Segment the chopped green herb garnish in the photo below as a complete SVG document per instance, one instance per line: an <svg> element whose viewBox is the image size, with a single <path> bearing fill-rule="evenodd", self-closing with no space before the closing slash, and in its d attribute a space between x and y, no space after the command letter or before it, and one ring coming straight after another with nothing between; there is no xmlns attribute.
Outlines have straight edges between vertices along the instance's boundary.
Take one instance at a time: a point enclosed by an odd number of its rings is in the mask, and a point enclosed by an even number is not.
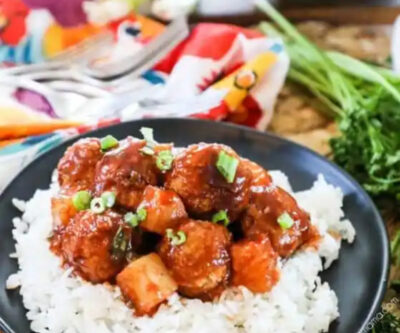
<svg viewBox="0 0 400 333"><path fill-rule="evenodd" d="M164 150L159 153L157 158L156 160L156 164L158 168L162 171L166 171L171 169L174 157L171 151L169 150Z"/></svg>
<svg viewBox="0 0 400 333"><path fill-rule="evenodd" d="M106 209L106 208L105 204L102 198L95 198L91 201L90 206L91 211L97 214L99 214L103 213Z"/></svg>
<svg viewBox="0 0 400 333"><path fill-rule="evenodd" d="M102 193L101 197L104 203L105 207L110 208L114 206L116 200L116 196L114 192L110 192L109 191Z"/></svg>
<svg viewBox="0 0 400 333"><path fill-rule="evenodd" d="M75 194L72 199L73 204L76 210L79 211L87 209L90 207L91 198L91 194L87 191L80 191L76 193Z"/></svg>
<svg viewBox="0 0 400 333"><path fill-rule="evenodd" d="M144 208L139 208L136 213L137 216L139 221L144 221L146 219L147 215L147 210Z"/></svg>
<svg viewBox="0 0 400 333"><path fill-rule="evenodd" d="M230 222L228 215L226 210L220 210L212 216L212 222L216 223L219 222L223 222L224 226L228 226Z"/></svg>
<svg viewBox="0 0 400 333"><path fill-rule="evenodd" d="M138 226L139 224L139 220L138 215L131 212L127 212L124 217L124 221L130 225L130 226L134 228Z"/></svg>
<svg viewBox="0 0 400 333"><path fill-rule="evenodd" d="M154 148L157 143L154 139L153 133L153 129L151 128L146 127L142 127L140 130L143 136L145 141L146 141L146 145L142 148L140 150L143 154L150 155L152 155L151 156L155 154Z"/></svg>
<svg viewBox="0 0 400 333"><path fill-rule="evenodd" d="M111 135L107 135L106 137L102 138L100 142L101 146L101 150L104 152L108 150L117 146L118 146L119 143L117 139Z"/></svg>
<svg viewBox="0 0 400 333"><path fill-rule="evenodd" d="M235 157L231 156L224 151L220 151L218 155L216 166L218 170L224 177L227 181L228 183L232 183L234 180L236 173L237 168L239 164L239 160Z"/></svg>
<svg viewBox="0 0 400 333"><path fill-rule="evenodd" d="M148 146L144 146L144 147L140 149L140 153L141 152L146 155L150 155L151 156L155 154L155 153L154 149Z"/></svg>
<svg viewBox="0 0 400 333"><path fill-rule="evenodd" d="M147 210L144 208L139 208L136 213L130 212L126 213L124 217L124 221L134 228L138 226L140 222L144 221L146 219L147 215Z"/></svg>
<svg viewBox="0 0 400 333"><path fill-rule="evenodd" d="M112 248L112 259L117 262L122 260L125 256L129 247L130 241L130 234L125 233L125 232L122 226L119 226L119 227L113 239Z"/></svg>
<svg viewBox="0 0 400 333"><path fill-rule="evenodd" d="M292 227L294 223L294 221L292 217L286 212L284 212L278 217L277 221L279 225L280 225L282 229L288 229Z"/></svg>
<svg viewBox="0 0 400 333"><path fill-rule="evenodd" d="M174 242L176 243L174 244L172 245L180 245L186 242L187 238L185 232L183 231L178 231L177 234L178 240Z"/></svg>
<svg viewBox="0 0 400 333"><path fill-rule="evenodd" d="M151 128L146 127L142 127L140 130L141 133L146 141L148 147L153 147L155 146L157 142L154 140L153 129Z"/></svg>
<svg viewBox="0 0 400 333"><path fill-rule="evenodd" d="M290 58L290 69L288 75L288 80L296 83L307 89L320 103L319 111L326 112L338 122L339 135L330 140L334 161L344 168L363 185L366 190L376 198L380 197L396 198L400 191L400 137L399 133L400 123L399 111L400 107L400 77L388 68L369 64L342 53L334 51L326 51L321 49L303 35L272 6L270 1L262 0L257 0L256 4L271 18L275 25L265 22L260 25L260 29L269 36L278 37L284 41L286 50Z"/></svg>
<svg viewBox="0 0 400 333"><path fill-rule="evenodd" d="M171 245L176 246L177 246L181 245L185 243L187 239L186 235L184 231L178 231L175 235L172 229L167 229L166 232L166 236L170 241Z"/></svg>

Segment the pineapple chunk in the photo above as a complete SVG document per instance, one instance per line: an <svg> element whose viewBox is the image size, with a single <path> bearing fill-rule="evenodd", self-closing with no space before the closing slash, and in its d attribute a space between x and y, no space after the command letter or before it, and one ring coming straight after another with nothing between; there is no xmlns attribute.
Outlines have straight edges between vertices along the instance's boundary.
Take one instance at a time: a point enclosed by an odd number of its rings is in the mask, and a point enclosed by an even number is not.
<svg viewBox="0 0 400 333"><path fill-rule="evenodd" d="M233 278L231 283L235 286L244 286L253 292L258 293L264 293L270 291L274 285L279 281L279 270L277 266L278 255L274 251L268 238L266 235L260 235L252 239L246 239L232 245L231 249L232 267L232 272Z"/></svg>
<svg viewBox="0 0 400 333"><path fill-rule="evenodd" d="M120 288L125 298L131 301L135 308L137 315L153 315L161 303L167 300L178 288L176 283L170 275L160 258L157 254L151 253L132 262L117 276L117 284Z"/></svg>

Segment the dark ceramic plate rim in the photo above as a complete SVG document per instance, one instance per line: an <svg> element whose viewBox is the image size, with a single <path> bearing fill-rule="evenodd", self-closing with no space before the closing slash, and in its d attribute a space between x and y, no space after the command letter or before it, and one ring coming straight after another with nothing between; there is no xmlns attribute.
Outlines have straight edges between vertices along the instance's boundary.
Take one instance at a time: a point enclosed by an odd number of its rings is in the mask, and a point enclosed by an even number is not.
<svg viewBox="0 0 400 333"><path fill-rule="evenodd" d="M362 328L359 332L364 332L368 324L380 308L386 290L390 268L389 263L389 255L390 251L388 234L383 220L373 201L357 181L342 168L308 148L281 137L269 132L261 132L247 127L224 122L215 122L206 120L186 118L155 118L151 119L135 120L117 124L107 127L108 129L116 128L124 124L126 125L138 123L144 120L149 123L154 122L172 122L176 121L189 122L206 123L218 127L218 126L231 128L233 130L239 130L251 133L260 137L267 137L276 142L282 142L304 151L325 162L338 172L342 174L356 189L368 203L378 222L379 228L383 236L385 251L382 258L383 264L383 273L380 279L379 287L369 312L362 323ZM99 132L104 131L105 127L87 132L67 140L52 148L48 151L38 156L20 171L6 187L0 197L0 201L5 196L7 192L11 190L16 179L29 171L30 167L39 162L41 158L51 154L62 145L69 145L81 137L94 136ZM5 319L0 317L0 328L6 333L17 333L10 328Z"/></svg>

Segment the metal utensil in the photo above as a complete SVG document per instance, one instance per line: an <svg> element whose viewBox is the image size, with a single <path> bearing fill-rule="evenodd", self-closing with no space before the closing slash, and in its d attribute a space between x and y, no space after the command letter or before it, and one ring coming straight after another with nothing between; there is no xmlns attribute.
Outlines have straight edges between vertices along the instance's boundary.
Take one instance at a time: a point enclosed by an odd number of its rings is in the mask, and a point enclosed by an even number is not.
<svg viewBox="0 0 400 333"><path fill-rule="evenodd" d="M41 83L55 91L69 92L86 96L97 97L103 96L104 92L123 92L129 89L129 84L143 73L150 69L159 61L189 34L189 28L185 18L181 17L170 24L163 33L148 44L140 51L132 56L121 60L94 68L89 66L88 56L96 51L96 49L106 46L108 42L105 38L100 43L100 39L95 42L89 42L80 49L71 50L63 55L46 63L41 64L25 65L12 68L0 69L0 76L11 79L14 77L20 77ZM79 59L73 62L70 60L68 54L74 59Z"/></svg>

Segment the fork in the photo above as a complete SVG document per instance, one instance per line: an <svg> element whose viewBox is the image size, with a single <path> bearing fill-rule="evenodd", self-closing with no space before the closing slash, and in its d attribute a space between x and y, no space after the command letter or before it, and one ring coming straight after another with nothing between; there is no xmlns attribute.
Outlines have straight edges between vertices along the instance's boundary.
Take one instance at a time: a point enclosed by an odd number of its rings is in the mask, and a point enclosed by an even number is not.
<svg viewBox="0 0 400 333"><path fill-rule="evenodd" d="M92 55L99 46L107 45L103 38L102 43L91 42L87 42L85 46L85 53L78 50L72 50L68 51L51 61L41 64L25 65L12 68L8 68L0 70L0 74L6 78L21 77L39 82L56 91L65 92L70 92L87 96L100 97L106 92L122 92L127 91L131 82L145 72L150 69L186 37L189 33L189 28L185 18L181 17L172 22L163 33L148 44L140 51L132 56L124 58L120 61L100 66L94 67L89 66L88 55ZM77 62L71 64L69 56Z"/></svg>

